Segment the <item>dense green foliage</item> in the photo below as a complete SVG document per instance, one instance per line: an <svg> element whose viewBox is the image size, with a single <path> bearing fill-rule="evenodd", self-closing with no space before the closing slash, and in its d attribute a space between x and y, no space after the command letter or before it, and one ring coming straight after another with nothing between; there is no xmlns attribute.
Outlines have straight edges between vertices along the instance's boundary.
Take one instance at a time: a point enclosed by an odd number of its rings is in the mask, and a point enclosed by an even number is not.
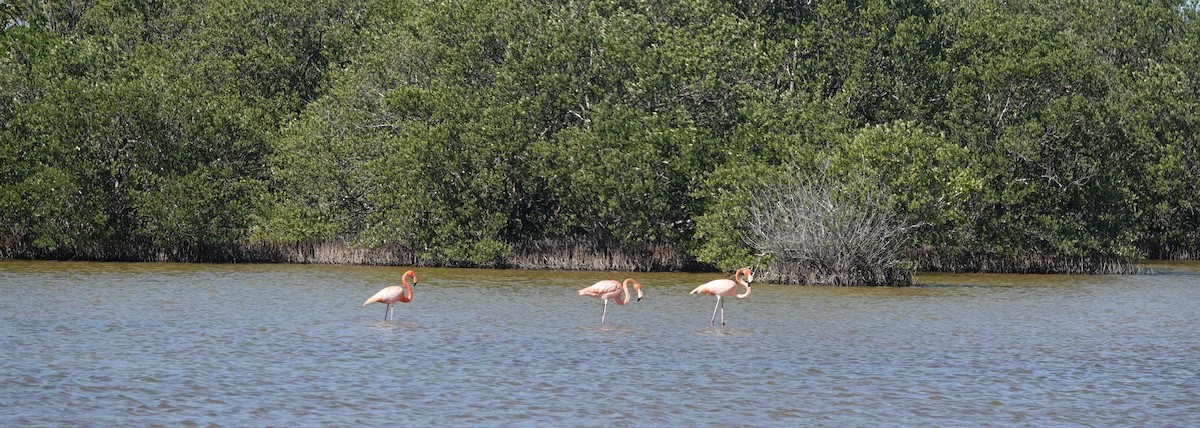
<svg viewBox="0 0 1200 428"><path fill-rule="evenodd" d="M0 2L0 256L193 259L245 246L340 241L363 247L401 247L430 264L499 265L517 247L533 242L587 242L616 250L668 245L722 270L756 261L759 250L746 243L747 209L762 189L783 181L860 183L891 191L884 208L913 227L905 245L924 268L1072 271L1059 263L1200 255L1200 16L1193 2L1144 0L1131 2L950 0L706 1L698 0L504 1L181 1L101 0L93 2Z"/></svg>

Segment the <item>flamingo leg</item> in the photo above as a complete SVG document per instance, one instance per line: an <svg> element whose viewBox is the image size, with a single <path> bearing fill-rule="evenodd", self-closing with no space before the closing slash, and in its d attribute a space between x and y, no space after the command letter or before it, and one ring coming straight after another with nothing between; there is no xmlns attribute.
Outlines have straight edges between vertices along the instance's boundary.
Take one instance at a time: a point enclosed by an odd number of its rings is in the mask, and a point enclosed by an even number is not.
<svg viewBox="0 0 1200 428"><path fill-rule="evenodd" d="M602 315L602 320L601 324L603 325L605 322L607 308L608 300L604 300L604 305Z"/></svg>
<svg viewBox="0 0 1200 428"><path fill-rule="evenodd" d="M717 296L717 301L715 307L714 305L714 310L712 318L710 320L710 326L711 326L715 325L715 321L717 313L718 308L722 307L721 306L722 301L721 296ZM723 320L723 312L722 314L722 322Z"/></svg>
<svg viewBox="0 0 1200 428"><path fill-rule="evenodd" d="M722 298L721 300L719 300L720 305L721 319L723 327L725 325L724 314L724 302Z"/></svg>
<svg viewBox="0 0 1200 428"><path fill-rule="evenodd" d="M392 314L393 306L391 305L387 305L385 311L385 315L384 320L386 321L391 319L392 318Z"/></svg>

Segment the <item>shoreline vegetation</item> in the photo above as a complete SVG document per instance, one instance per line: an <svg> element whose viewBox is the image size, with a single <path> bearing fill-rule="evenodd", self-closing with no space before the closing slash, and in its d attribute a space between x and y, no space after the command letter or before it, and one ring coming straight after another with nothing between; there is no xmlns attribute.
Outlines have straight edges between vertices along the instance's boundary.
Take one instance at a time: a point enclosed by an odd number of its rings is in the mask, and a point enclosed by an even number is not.
<svg viewBox="0 0 1200 428"><path fill-rule="evenodd" d="M997 0L826 0L814 2L679 0L237 0L91 1L87 2L0 2L0 258L317 263L645 271L724 271L752 265L760 281L832 285L909 285L915 272L1135 273L1138 260L1200 258L1200 81L1200 2L1188 0L1085 1Z"/></svg>
<svg viewBox="0 0 1200 428"><path fill-rule="evenodd" d="M516 246L511 256L487 263L451 262L423 259L410 249L396 245L372 248L364 248L339 240L310 243L240 245L234 246L167 250L144 248L119 250L93 248L47 252L5 248L0 253L0 259L116 261L127 262L262 263L489 268L535 270L574 270L642 272L717 272L715 267L690 258L678 249L663 245L646 246L635 250L624 250L583 242L537 242ZM944 257L927 250L906 252L907 259L914 260L908 267L883 269L875 265L828 266L812 263L769 261L766 265L758 264L757 279L771 283L817 285L876 285L899 286L911 285L915 272L1078 274L1135 274L1144 272L1137 261L1098 257L1085 257L1070 259L1047 257L1031 257L1021 260L991 255ZM1162 260L1193 260L1188 257Z"/></svg>

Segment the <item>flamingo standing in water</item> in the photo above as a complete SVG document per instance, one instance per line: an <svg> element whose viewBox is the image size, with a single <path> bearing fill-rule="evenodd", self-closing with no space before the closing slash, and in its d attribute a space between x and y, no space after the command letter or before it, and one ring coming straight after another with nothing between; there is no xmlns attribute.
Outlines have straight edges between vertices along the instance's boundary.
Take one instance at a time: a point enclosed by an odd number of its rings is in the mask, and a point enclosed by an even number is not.
<svg viewBox="0 0 1200 428"><path fill-rule="evenodd" d="M406 303L412 300L413 294L412 288L407 281L407 277L411 277L413 281L412 286L417 285L418 281L414 270L408 270L402 277L403 288L400 286L389 286L382 289L364 302L363 306L376 302L387 304L384 321L392 320L393 314L394 304L399 303Z"/></svg>
<svg viewBox="0 0 1200 428"><path fill-rule="evenodd" d="M641 285L634 278L628 278L619 284L616 280L602 280L586 288L579 290L579 294L595 297L603 300L604 304L601 323L603 325L605 321L607 306L610 299L615 301L621 305L625 305L630 301L629 284L632 283L637 293L637 300L640 301L643 296Z"/></svg>
<svg viewBox="0 0 1200 428"><path fill-rule="evenodd" d="M724 316L723 297L729 297L733 296L740 299L748 297L751 293L750 283L753 281L753 271L748 267L744 267L735 272L734 280L726 279L717 279L701 285L692 290L690 294L694 294L699 293L717 296L717 302L714 308L713 318L710 321L710 326L715 325L715 321L718 308L720 309L721 315L722 325L725 325ZM746 290L744 294L737 294L739 284L745 287ZM741 279L745 276L745 282Z"/></svg>

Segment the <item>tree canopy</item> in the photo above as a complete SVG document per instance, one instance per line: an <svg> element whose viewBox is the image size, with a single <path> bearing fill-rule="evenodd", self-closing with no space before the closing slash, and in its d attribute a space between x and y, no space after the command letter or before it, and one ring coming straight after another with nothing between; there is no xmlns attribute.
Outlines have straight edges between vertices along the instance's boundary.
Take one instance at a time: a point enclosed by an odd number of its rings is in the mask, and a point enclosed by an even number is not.
<svg viewBox="0 0 1200 428"><path fill-rule="evenodd" d="M654 0L258 1L97 0L0 3L0 256L129 259L222 259L247 246L339 241L351 246L403 248L426 264L501 266L516 249L538 242L588 242L596 248L629 251L670 247L696 262L725 270L752 263L768 250L752 245L753 212L771 195L795 195L792 190L868 188L884 191L870 206L903 223L902 254L916 269L1073 272L1101 263L1147 258L1193 258L1200 253L1200 16L1194 2L1147 0L1121 2L997 0L658 1Z"/></svg>

